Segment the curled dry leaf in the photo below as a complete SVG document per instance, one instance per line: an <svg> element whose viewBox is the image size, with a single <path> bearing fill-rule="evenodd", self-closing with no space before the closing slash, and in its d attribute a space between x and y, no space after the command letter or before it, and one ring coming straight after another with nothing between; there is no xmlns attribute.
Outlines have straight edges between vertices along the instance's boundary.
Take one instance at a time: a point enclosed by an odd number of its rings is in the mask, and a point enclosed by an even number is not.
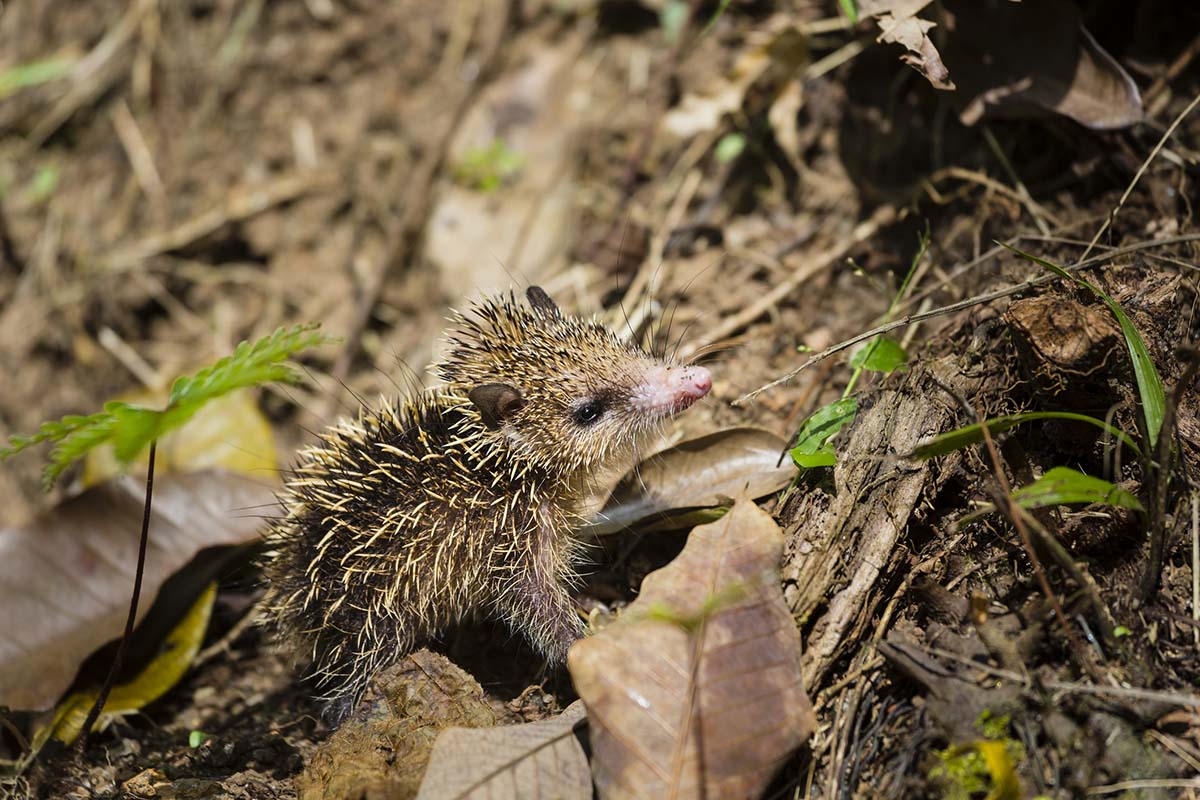
<svg viewBox="0 0 1200 800"><path fill-rule="evenodd" d="M575 725L586 716L583 704L577 701L556 717L527 724L502 726L484 729L449 728L438 735L428 767L417 796L418 800L459 800L463 798L486 798L490 800L555 798L559 800L589 800L592 796L592 782L586 757L574 733Z"/></svg>
<svg viewBox="0 0 1200 800"><path fill-rule="evenodd" d="M569 653L569 669L588 712L594 781L602 797L758 798L784 759L815 730L815 716L800 679L800 636L783 599L778 569L784 539L773 519L749 500L739 500L722 520L694 529L683 552L668 566L646 577L639 597L628 609L623 620L574 646Z"/></svg>
<svg viewBox="0 0 1200 800"><path fill-rule="evenodd" d="M950 79L950 73L929 36L929 31L937 24L931 21L916 16L931 0L860 0L859 7L861 17L875 17L880 29L879 42L900 44L908 51L901 59L924 75L935 88L946 90L955 90L955 85Z"/></svg>
<svg viewBox="0 0 1200 800"><path fill-rule="evenodd" d="M631 526L640 521L672 511L718 505L740 496L761 497L782 489L794 478L796 471L791 459L784 453L787 444L781 437L762 429L744 427L729 429L687 441L652 456L619 483L593 522L584 531L593 535L609 534Z"/></svg>
<svg viewBox="0 0 1200 800"><path fill-rule="evenodd" d="M442 656L423 648L374 676L364 698L337 732L319 746L295 783L300 800L386 800L415 797L438 734L448 727L491 727L502 721L487 701L478 681Z"/></svg>
<svg viewBox="0 0 1200 800"><path fill-rule="evenodd" d="M144 503L144 484L130 476L99 485L67 500L23 526L0 530L0 606L5 607L6 627L0 639L0 705L27 711L49 708L71 684L82 661L101 645L121 634L128 610ZM236 474L215 470L160 477L156 482L143 588L145 597L153 597L166 579L204 548L255 541L263 509L275 504L273 489ZM139 620L152 605L146 601L139 610Z"/></svg>
<svg viewBox="0 0 1200 800"><path fill-rule="evenodd" d="M1138 88L1127 72L1098 44L1083 26L1079 10L1070 2L981 3L974 0L950 0L943 4L943 22L948 32L942 50L959 86L964 107L960 115L964 124L974 124L987 113L1002 110L1007 116L1021 116L1041 108L1067 117L1087 127L1102 130L1129 126L1143 119L1143 105Z"/></svg>

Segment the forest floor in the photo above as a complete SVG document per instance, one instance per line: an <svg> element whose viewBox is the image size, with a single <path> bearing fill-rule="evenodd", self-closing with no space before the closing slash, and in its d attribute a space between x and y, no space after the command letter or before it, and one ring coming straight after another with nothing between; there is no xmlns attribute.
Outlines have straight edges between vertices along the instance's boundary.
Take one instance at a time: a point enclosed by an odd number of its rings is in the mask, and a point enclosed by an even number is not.
<svg viewBox="0 0 1200 800"><path fill-rule="evenodd" d="M1082 3L1082 23L1120 68L1087 50L1092 85L1062 83L1057 49L1026 47L1023 67L1049 87L1033 104L964 125L972 96L1015 90L1011 59L980 78L944 52L957 92L939 91L867 22L851 27L832 2L681 3L622 0L505 3L156 0L14 1L0 11L0 68L58 59L74 65L59 78L0 90L0 434L21 433L136 390L152 389L278 327L316 319L343 343L304 355L308 384L260 396L284 466L318 429L425 373L449 309L485 292L537 284L572 312L647 315L683 356L697 355L715 374L711 396L680 419L680 438L753 425L790 440L810 414L842 396L854 372L843 350L759 393L819 352L889 321L1042 279L1039 285L926 317L891 332L909 354L908 370L857 378L858 418L834 440L839 466L805 471L794 490L765 503L784 531L783 592L806 646L802 671L819 728L776 775L767 797L982 797L988 772L955 756L954 745L1000 742L1017 783L1006 796L1198 796L1200 783L1200 629L1193 593L1200 414L1191 346L1199 337L1195 209L1200 113L1184 113L1200 91L1200 12L1185 3ZM205 645L220 643L162 698L93 737L83 756L45 756L14 792L42 796L290 798L329 731L311 691L258 627L238 624L261 594L251 566L244 562L223 580ZM1063 266L1094 256L1083 275L1127 310L1166 386L1169 445L1140 460L1060 419L996 432L1001 469L982 445L916 464L897 459L923 439L985 417L1037 410L1088 413L1148 441L1136 380L1120 330L1098 297L997 245L1002 241ZM478 681L497 722L539 721L577 699L566 670L551 671L503 626L480 620L432 647ZM1056 466L1103 477L1144 501L1144 513L1108 505L1060 506L1035 515L1049 534L1030 545L1004 515L962 517L997 496L997 469L1021 486ZM672 560L687 537L676 532L608 539L578 596L618 606L635 596L642 576ZM41 492L36 460L17 458L0 470L2 523L16 527L71 491ZM1125 73L1139 86L1145 121L1101 130L1123 113ZM1080 53L1094 45L1073 21L1039 19L1047 30L1068 30ZM993 30L973 46L1003 52L1011 32ZM0 737L0 754L16 759L23 745L11 729Z"/></svg>

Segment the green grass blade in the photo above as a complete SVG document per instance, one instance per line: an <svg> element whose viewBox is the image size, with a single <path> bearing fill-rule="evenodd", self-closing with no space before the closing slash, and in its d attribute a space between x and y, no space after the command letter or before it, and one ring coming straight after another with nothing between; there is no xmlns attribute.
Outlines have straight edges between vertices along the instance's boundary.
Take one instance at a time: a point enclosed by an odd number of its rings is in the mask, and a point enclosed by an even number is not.
<svg viewBox="0 0 1200 800"><path fill-rule="evenodd" d="M1144 507L1131 493L1108 481L1088 475L1066 467L1054 467L1033 483L1013 491L1013 499L1023 508L1030 509L1061 505L1080 504L1100 504L1144 511Z"/></svg>
<svg viewBox="0 0 1200 800"><path fill-rule="evenodd" d="M1000 416L987 420L988 431L994 434L1003 432L1024 423L1038 420L1053 419L1082 422L1099 428L1120 441L1140 456L1141 451L1132 438L1123 431L1101 420L1087 415L1070 412L1022 412L1016 414ZM938 456L976 444L983 441L982 426L978 422L958 429L940 434L929 441L917 447L908 457L923 460Z"/></svg>
<svg viewBox="0 0 1200 800"><path fill-rule="evenodd" d="M49 58L14 66L0 73L0 100L22 89L60 79L68 75L76 63L73 59Z"/></svg>
<svg viewBox="0 0 1200 800"><path fill-rule="evenodd" d="M1118 303L1091 283L1068 272L1058 265L1001 242L1003 246L1023 258L1044 267L1057 275L1087 288L1095 294L1107 305L1119 324L1127 344L1137 384L1149 442L1153 448L1157 443L1165 416L1165 393L1161 378L1135 325Z"/></svg>

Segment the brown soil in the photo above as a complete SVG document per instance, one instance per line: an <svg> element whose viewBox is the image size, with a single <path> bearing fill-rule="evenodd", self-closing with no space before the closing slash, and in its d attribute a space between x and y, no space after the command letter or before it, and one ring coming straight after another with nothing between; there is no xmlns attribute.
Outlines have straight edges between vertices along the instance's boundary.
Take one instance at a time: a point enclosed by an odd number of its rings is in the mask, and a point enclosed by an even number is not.
<svg viewBox="0 0 1200 800"><path fill-rule="evenodd" d="M613 313L631 283L648 282L658 309L636 297L686 350L713 343L714 396L685 419L689 434L756 424L790 437L808 414L841 395L852 370L833 357L743 405L730 402L783 375L816 351L873 327L885 312L927 228L929 255L904 313L953 302L1045 273L991 245L1021 235L1020 246L1061 264L1077 259L1168 126L1200 89L1193 34L1200 19L1187 3L1085 3L1088 28L1143 87L1149 121L1107 133L1048 115L985 123L1000 153L889 46L874 46L827 74L806 81L789 124L768 122L767 110L785 82L761 75L719 127L676 135L663 113L729 89L732 65L770 43L781 28L835 16L837 3L732 2L707 34L678 49L665 42L654 2L508 3L146 2L15 0L0 12L0 64L87 54L108 36L117 45L73 86L59 80L0 97L0 434L13 433L187 371L281 325L316 319L346 343L306 357L315 385L262 395L286 461L312 430L423 373L447 308L478 290L538 280L567 307ZM1136 390L1121 336L1091 293L1059 283L934 319L915 329L909 372L862 379L859 423L839 438L840 470L812 472L774 512L789 533L784 589L807 642L805 675L823 730L787 764L769 796L938 796L934 752L977 737L981 714L1008 715L1023 793L1068 797L1125 780L1180 781L1200 765L1200 720L1157 698L1091 695L1063 687L1086 679L1168 692L1195 692L1200 673L1191 585L1191 501L1200 449L1200 409L1185 390L1174 423L1181 465L1148 522L1132 512L1088 509L1039 516L1094 584L1103 611L1045 546L1035 549L1074 624L1069 638L1046 603L1022 537L998 516L955 528L972 503L993 498L996 471L983 448L912 468L894 463L904 444L971 421L972 408L993 415L1029 409L1081 411L1137 430ZM39 796L297 797L293 781L330 733L308 691L257 628L248 627L144 713L117 722L80 757L46 756L18 789ZM1189 363L1179 347L1198 339L1195 241L1120 254L1087 275L1129 310L1172 394ZM481 621L434 645L480 683L499 718L534 720L576 699L565 671L543 675L536 658L501 628ZM1140 180L1096 250L1193 233L1200 114L1190 115ZM1023 483L1052 466L1072 466L1146 496L1155 479L1130 457L1113 473L1106 448L1074 427L1048 422L997 438L1012 481ZM582 596L621 602L682 547L682 534L607 545ZM57 500L40 492L36 458L16 459L0 470L0 504L13 525ZM519 171L488 192L472 188L463 163L494 137L533 147ZM225 581L208 644L225 637L258 595L246 567ZM1163 538L1161 581L1146 594L1147 527ZM752 319L729 323L803 270L812 275ZM837 602L876 546L873 578L847 609ZM1031 678L1020 691L967 673L971 664ZM849 32L809 36L811 62L852 40ZM747 147L730 163L713 155L721 133L741 131ZM887 519L900 522L888 547L878 544ZM20 743L5 733L0 753L16 758ZM484 241L478 225L509 212ZM706 19L720 3L692 3Z"/></svg>

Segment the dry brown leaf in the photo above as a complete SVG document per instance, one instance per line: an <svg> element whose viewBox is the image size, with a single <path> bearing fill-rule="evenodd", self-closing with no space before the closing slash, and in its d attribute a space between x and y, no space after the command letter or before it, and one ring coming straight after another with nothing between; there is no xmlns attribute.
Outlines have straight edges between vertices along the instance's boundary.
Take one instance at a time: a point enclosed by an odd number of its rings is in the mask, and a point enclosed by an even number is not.
<svg viewBox="0 0 1200 800"><path fill-rule="evenodd" d="M1002 110L1011 117L1042 109L1060 114L1092 129L1109 129L1129 126L1143 119L1143 105L1137 86L1125 70L1084 29L1078 9L1070 2L979 3L972 0L948 0L943 6L943 20L948 33L942 49L962 92L964 109L959 115L964 124L974 124L987 113Z"/></svg>
<svg viewBox="0 0 1200 800"><path fill-rule="evenodd" d="M623 620L572 647L567 664L588 712L594 781L602 797L757 798L781 764L815 729L815 716L800 681L800 635L783 600L778 569L784 538L771 517L749 500L739 500L722 520L694 529L683 552L668 566L646 577L639 598L626 610Z"/></svg>
<svg viewBox="0 0 1200 800"><path fill-rule="evenodd" d="M901 59L924 75L935 88L946 90L955 90L955 85L950 79L950 73L928 34L937 23L916 16L925 6L929 5L930 0L860 0L859 9L861 17L875 17L881 32L878 38L879 42L900 44L908 51Z"/></svg>
<svg viewBox="0 0 1200 800"><path fill-rule="evenodd" d="M24 526L0 530L0 604L5 610L5 629L0 638L0 705L27 711L49 708L71 684L82 661L104 643L120 635L127 615L143 512L144 484L130 476L99 485L67 500ZM256 539L261 517L275 501L272 489L235 474L216 470L161 477L156 481L142 596L153 599L163 582L204 548L245 543ZM151 602L140 604L139 619L151 608Z"/></svg>
<svg viewBox="0 0 1200 800"><path fill-rule="evenodd" d="M594 522L584 530L591 535L602 535L619 531L640 521L669 511L714 506L740 496L758 498L782 489L795 477L796 469L785 453L787 443L780 437L764 429L743 427L728 429L684 442L649 458L615 488Z"/></svg>
<svg viewBox="0 0 1200 800"><path fill-rule="evenodd" d="M490 800L556 798L560 800L589 800L592 796L592 783L586 756L573 732L575 725L586 716L583 704L577 701L556 717L531 723L481 729L453 728L442 731L437 740L418 794L418 800L458 800L462 798L486 798Z"/></svg>
<svg viewBox="0 0 1200 800"><path fill-rule="evenodd" d="M301 800L397 800L415 797L438 734L449 727L491 727L501 722L475 679L441 655L421 649L374 676L366 695L338 731L320 745L296 781L296 789Z"/></svg>

